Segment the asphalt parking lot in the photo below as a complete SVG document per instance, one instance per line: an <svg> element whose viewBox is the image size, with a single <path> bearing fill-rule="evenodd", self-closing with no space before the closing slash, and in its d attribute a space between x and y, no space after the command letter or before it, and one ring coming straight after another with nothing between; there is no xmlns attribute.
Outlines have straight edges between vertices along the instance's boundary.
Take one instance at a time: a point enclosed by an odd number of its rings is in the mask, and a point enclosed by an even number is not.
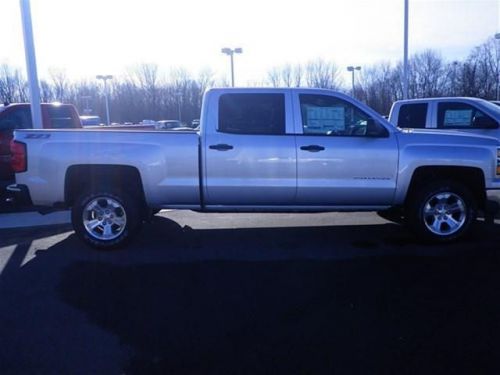
<svg viewBox="0 0 500 375"><path fill-rule="evenodd" d="M144 228L139 238L126 249L103 253L88 248L77 239L67 223L43 227L0 230L0 368L2 374L36 373L43 374L437 374L500 374L500 296L499 220L492 224L481 223L472 237L460 243L438 246L422 245L403 228L370 213L288 214L201 214L190 212L163 212Z"/></svg>

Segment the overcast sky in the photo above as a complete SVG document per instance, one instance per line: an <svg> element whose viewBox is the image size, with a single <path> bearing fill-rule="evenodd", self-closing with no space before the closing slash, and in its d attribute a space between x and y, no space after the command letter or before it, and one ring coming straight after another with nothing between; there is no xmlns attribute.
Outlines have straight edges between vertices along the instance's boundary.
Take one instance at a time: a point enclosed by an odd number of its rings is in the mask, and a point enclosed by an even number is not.
<svg viewBox="0 0 500 375"><path fill-rule="evenodd" d="M269 68L287 63L303 63L318 57L335 61L339 66L356 65L366 66L381 61L396 61L403 57L403 0L309 0L305 1L285 0L177 0L31 0L39 75L46 78L50 67L65 70L70 79L91 78L98 74L124 74L129 67L141 63L156 63L164 72L173 67L183 67L195 75L203 68L210 67L219 78L229 74L229 58L219 52L222 47L243 47L244 53L235 57L236 79L238 85L255 84L263 80ZM410 0L410 54L429 48L438 50L446 60L463 59L472 48L500 31L500 0ZM1 0L0 15L0 63L7 63L24 69L24 55L19 0Z"/></svg>

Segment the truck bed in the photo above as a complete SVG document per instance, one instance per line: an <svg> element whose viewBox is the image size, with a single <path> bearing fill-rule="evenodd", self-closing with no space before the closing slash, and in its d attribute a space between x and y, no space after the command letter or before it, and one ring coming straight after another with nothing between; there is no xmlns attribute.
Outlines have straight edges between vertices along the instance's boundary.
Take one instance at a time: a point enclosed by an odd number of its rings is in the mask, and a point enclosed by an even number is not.
<svg viewBox="0 0 500 375"><path fill-rule="evenodd" d="M21 130L17 132L17 140L30 139L30 152L28 156L28 167L31 174L21 173L17 174L17 183L32 185L31 194L32 201L40 205L48 204L53 205L55 196L58 202L64 202L64 185L59 182L65 180L65 175L69 167L83 165L117 166L127 166L135 168L141 176L146 200L153 206L162 203L174 202L181 206L199 207L200 203L198 144L200 136L195 132L176 132L124 130L110 130L106 131L82 129L78 130ZM31 159L30 155L38 155Z"/></svg>

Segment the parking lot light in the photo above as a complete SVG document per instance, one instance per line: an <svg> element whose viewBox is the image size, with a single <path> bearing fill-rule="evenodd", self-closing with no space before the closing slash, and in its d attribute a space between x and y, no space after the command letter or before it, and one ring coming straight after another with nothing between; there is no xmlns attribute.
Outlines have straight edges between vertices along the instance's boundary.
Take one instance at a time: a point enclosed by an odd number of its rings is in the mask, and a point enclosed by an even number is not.
<svg viewBox="0 0 500 375"><path fill-rule="evenodd" d="M106 117L107 121L106 123L109 127L110 123L109 104L108 101L108 90L107 81L113 79L113 75L97 75L96 78L98 80L102 80L104 83L105 104L106 110Z"/></svg>
<svg viewBox="0 0 500 375"><path fill-rule="evenodd" d="M355 70L361 71L361 67L359 66L349 66L348 65L347 70L352 73L352 95L354 98L355 94L355 79L354 74L355 76Z"/></svg>
<svg viewBox="0 0 500 375"><path fill-rule="evenodd" d="M230 56L231 68L231 84L233 88L234 86L234 59L233 57L236 52L236 54L240 54L243 52L242 48L236 48L232 49L226 47L221 49L221 52L229 56Z"/></svg>

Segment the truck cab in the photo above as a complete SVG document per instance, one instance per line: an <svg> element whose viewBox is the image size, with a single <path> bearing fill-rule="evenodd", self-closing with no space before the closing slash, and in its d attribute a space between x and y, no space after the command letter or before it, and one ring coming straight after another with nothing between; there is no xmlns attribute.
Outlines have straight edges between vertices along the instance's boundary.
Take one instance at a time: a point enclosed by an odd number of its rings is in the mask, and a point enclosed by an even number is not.
<svg viewBox="0 0 500 375"><path fill-rule="evenodd" d="M500 107L492 103L482 99L465 97L445 97L441 98L415 99L396 101L393 105L389 117L389 121L394 125L402 128L450 130L468 132L486 136L492 136L500 139Z"/></svg>
<svg viewBox="0 0 500 375"><path fill-rule="evenodd" d="M204 164L204 194L206 207L225 209L254 205L275 206L318 209L328 206L359 205L386 205L391 204L395 189L398 158L396 137L393 133L393 128L369 108L344 95L325 90L243 89L211 90L205 101L201 119L204 150L202 157ZM367 169L366 164L377 163L377 168ZM372 181L368 189L366 181Z"/></svg>

